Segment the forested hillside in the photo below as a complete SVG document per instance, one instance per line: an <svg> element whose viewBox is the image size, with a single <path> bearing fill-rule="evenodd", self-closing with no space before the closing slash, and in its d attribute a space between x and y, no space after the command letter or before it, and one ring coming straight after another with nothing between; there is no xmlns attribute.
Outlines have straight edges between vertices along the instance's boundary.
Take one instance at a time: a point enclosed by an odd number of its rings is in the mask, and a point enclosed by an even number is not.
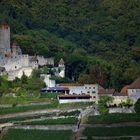
<svg viewBox="0 0 140 140"><path fill-rule="evenodd" d="M12 37L13 42L18 42L26 53L34 54L38 54L46 56L51 56L55 57L57 63L62 56L66 62L66 69L67 67L66 75L70 78L80 82L85 82L90 83L97 82L106 87L110 87L121 88L122 86L131 82L140 75L140 31L139 27L140 23L140 5L139 0L0 0L0 21L5 21L9 23L11 27Z"/></svg>

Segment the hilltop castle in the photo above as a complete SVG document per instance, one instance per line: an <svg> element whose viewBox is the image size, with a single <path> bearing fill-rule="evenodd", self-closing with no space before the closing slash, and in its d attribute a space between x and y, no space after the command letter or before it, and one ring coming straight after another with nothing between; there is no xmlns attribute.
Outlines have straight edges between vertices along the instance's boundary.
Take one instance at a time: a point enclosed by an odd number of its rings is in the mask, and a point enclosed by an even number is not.
<svg viewBox="0 0 140 140"><path fill-rule="evenodd" d="M52 58L45 58L42 56L30 56L27 54L22 54L22 53L21 49L19 45L15 43L12 45L10 45L10 27L7 23L3 23L1 24L0 25L0 75L7 73L8 75L8 79L10 80L14 80L16 77L21 78L21 77L23 74L23 73L28 76L30 76L34 68L38 68L40 66L50 65L54 65L54 59ZM64 61L63 63L61 59L60 64L61 62L60 69L60 77L64 77ZM58 67L59 69L59 66Z"/></svg>

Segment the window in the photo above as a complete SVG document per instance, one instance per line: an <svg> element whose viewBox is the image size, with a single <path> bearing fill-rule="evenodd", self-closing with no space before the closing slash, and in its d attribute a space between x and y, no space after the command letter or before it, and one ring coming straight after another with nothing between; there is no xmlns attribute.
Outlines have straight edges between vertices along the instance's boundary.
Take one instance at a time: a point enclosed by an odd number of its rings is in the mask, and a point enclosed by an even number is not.
<svg viewBox="0 0 140 140"><path fill-rule="evenodd" d="M91 89L91 87L88 88Z"/></svg>
<svg viewBox="0 0 140 140"><path fill-rule="evenodd" d="M95 89L95 87L92 88Z"/></svg>
<svg viewBox="0 0 140 140"><path fill-rule="evenodd" d="M92 91L92 93L97 93L94 91Z"/></svg>
<svg viewBox="0 0 140 140"><path fill-rule="evenodd" d="M87 87L84 88L87 89Z"/></svg>
<svg viewBox="0 0 140 140"><path fill-rule="evenodd" d="M87 91L87 93L90 93L90 91Z"/></svg>

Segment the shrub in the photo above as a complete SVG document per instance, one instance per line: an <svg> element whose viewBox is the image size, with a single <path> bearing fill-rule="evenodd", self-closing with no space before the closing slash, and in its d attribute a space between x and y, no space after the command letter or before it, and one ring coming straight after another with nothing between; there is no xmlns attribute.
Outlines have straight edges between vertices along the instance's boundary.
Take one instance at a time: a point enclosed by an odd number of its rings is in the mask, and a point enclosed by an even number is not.
<svg viewBox="0 0 140 140"><path fill-rule="evenodd" d="M139 98L135 104L134 108L136 112L136 113L140 113L140 100Z"/></svg>

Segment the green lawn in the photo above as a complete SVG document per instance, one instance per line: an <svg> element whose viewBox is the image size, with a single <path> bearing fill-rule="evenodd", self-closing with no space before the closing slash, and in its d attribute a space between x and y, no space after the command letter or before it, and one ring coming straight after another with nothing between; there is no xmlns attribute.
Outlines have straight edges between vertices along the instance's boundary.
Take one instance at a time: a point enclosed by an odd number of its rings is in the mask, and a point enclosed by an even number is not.
<svg viewBox="0 0 140 140"><path fill-rule="evenodd" d="M84 135L89 137L94 136L140 136L140 127L136 126L129 126L125 127L121 126L123 127L101 127L89 128L89 127L85 129L83 133Z"/></svg>
<svg viewBox="0 0 140 140"><path fill-rule="evenodd" d="M26 111L33 110L45 109L54 108L58 106L58 102L55 100L53 100L51 104L45 105L37 105L27 106L15 107L1 108L0 109L0 115L3 114L13 113L22 112Z"/></svg>
<svg viewBox="0 0 140 140"><path fill-rule="evenodd" d="M48 117L52 115L47 113L46 113L44 114L37 114L29 116L21 116L17 117L5 118L0 119L0 123L12 122L19 121L23 121L31 119L38 119L42 117ZM52 114L55 115L55 113Z"/></svg>
<svg viewBox="0 0 140 140"><path fill-rule="evenodd" d="M101 115L93 116L89 116L88 121L87 123L92 124L100 124L109 123L113 123L128 122L139 122L140 120L140 114L133 113L129 114L123 113L114 113L112 114Z"/></svg>
<svg viewBox="0 0 140 140"><path fill-rule="evenodd" d="M58 131L46 130L32 130L16 129L9 129L6 135L4 136L3 136L2 140L70 140L71 133L73 132L70 131L62 131L58 130L60 131L56 130Z"/></svg>
<svg viewBox="0 0 140 140"><path fill-rule="evenodd" d="M45 102L49 102L49 99L47 98L33 97L16 97L6 96L2 96L4 97L0 97L0 104L28 104L32 103Z"/></svg>
<svg viewBox="0 0 140 140"><path fill-rule="evenodd" d="M62 118L56 119L52 119L38 120L34 121L36 120L29 122L22 122L19 124L26 125L43 125L48 124L48 125L63 124L76 124L78 120L76 117L70 117L66 118Z"/></svg>

